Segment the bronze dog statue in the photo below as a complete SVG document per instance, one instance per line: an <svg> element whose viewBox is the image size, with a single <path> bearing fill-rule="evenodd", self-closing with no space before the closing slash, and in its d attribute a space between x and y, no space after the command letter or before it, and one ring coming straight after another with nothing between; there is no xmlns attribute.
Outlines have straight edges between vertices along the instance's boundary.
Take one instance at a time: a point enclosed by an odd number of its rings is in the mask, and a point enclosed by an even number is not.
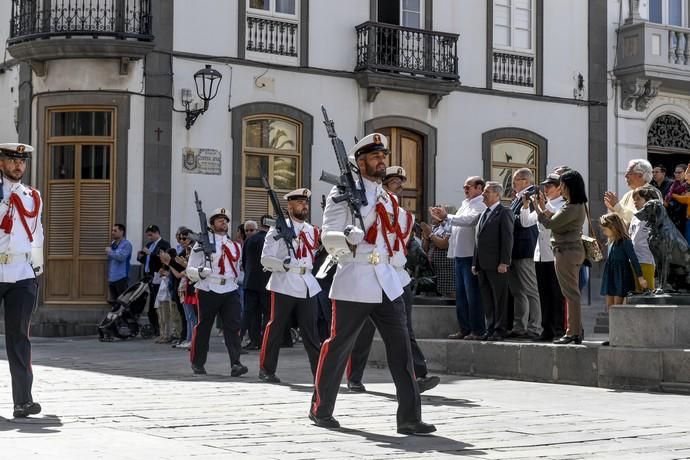
<svg viewBox="0 0 690 460"><path fill-rule="evenodd" d="M655 259L658 282L658 286L654 293L659 294L673 290L668 281L671 264L679 266L684 270L685 282L687 288L687 276L690 271L690 255L688 251L688 244L686 240L668 216L662 201L655 199L646 202L642 209L635 213L636 218L645 221L650 230L648 240L650 249Z"/></svg>

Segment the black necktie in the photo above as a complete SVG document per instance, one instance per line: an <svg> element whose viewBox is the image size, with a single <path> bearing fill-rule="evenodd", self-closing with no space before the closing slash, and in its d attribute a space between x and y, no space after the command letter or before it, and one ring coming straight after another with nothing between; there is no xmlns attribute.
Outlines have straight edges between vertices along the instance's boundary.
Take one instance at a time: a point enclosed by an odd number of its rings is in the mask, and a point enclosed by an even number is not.
<svg viewBox="0 0 690 460"><path fill-rule="evenodd" d="M479 229L483 228L483 226L486 221L488 217L491 212L491 208L487 208L481 216L480 218L479 225Z"/></svg>

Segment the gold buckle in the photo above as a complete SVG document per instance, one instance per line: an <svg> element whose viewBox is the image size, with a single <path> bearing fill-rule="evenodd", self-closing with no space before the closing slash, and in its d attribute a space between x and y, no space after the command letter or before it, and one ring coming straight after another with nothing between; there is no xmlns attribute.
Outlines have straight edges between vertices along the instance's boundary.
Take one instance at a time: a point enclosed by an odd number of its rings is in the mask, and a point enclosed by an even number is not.
<svg viewBox="0 0 690 460"><path fill-rule="evenodd" d="M227 280L226 278L222 278L220 281L220 285L222 286L226 284Z"/></svg>
<svg viewBox="0 0 690 460"><path fill-rule="evenodd" d="M0 264L8 264L10 259L10 254L0 254Z"/></svg>
<svg viewBox="0 0 690 460"><path fill-rule="evenodd" d="M375 265L376 265L380 263L380 256L378 252L374 251L370 254L369 259L369 263Z"/></svg>

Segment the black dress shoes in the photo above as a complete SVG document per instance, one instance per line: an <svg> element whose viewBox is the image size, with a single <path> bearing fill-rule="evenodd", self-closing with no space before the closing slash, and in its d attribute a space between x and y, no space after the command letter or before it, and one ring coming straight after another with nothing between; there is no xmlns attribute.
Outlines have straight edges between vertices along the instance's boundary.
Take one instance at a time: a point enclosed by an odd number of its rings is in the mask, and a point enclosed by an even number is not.
<svg viewBox="0 0 690 460"><path fill-rule="evenodd" d="M206 371L204 367L205 366L199 366L192 364L192 367L191 365L194 374L200 375L204 375L208 373Z"/></svg>
<svg viewBox="0 0 690 460"><path fill-rule="evenodd" d="M238 363L231 366L231 376L234 377L238 377L248 372L248 368L245 366L239 363Z"/></svg>
<svg viewBox="0 0 690 460"><path fill-rule="evenodd" d="M432 433L436 431L435 425L425 423L420 421L421 422L405 423L407 424L398 425L397 430L398 433L408 435L427 435Z"/></svg>
<svg viewBox="0 0 690 460"><path fill-rule="evenodd" d="M504 336L502 334L498 333L494 333L487 339L490 341L502 341L504 340Z"/></svg>
<svg viewBox="0 0 690 460"><path fill-rule="evenodd" d="M259 380L269 383L279 383L282 381L273 373L269 373L262 369L260 369L259 376Z"/></svg>
<svg viewBox="0 0 690 460"><path fill-rule="evenodd" d="M326 428L340 428L340 424L334 417L330 416L322 417L315 416L310 410L309 415L309 419L313 421L316 426Z"/></svg>
<svg viewBox="0 0 690 460"><path fill-rule="evenodd" d="M416 378L419 389L420 394L433 388L437 386L440 382L440 378L437 376L427 376L423 377Z"/></svg>
<svg viewBox="0 0 690 460"><path fill-rule="evenodd" d="M366 392L366 389L362 382L358 381L352 381L348 380L347 385L348 389L352 392L361 393Z"/></svg>
<svg viewBox="0 0 690 460"><path fill-rule="evenodd" d="M578 335L571 336L565 335L560 338L553 341L554 344L568 344L572 343L577 344L581 344L582 342L582 337Z"/></svg>
<svg viewBox="0 0 690 460"><path fill-rule="evenodd" d="M32 402L22 404L14 405L13 416L15 418L25 418L31 415L35 415L40 413L42 409L39 403Z"/></svg>
<svg viewBox="0 0 690 460"><path fill-rule="evenodd" d="M532 339L533 342L552 342L554 339L554 337L550 335L541 333L543 334L541 334Z"/></svg>

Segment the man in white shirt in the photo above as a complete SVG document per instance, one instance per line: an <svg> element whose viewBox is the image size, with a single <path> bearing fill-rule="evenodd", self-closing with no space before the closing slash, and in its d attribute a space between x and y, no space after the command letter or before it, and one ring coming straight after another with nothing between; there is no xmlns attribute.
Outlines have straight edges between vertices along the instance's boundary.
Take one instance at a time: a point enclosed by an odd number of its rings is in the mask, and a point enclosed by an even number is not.
<svg viewBox="0 0 690 460"><path fill-rule="evenodd" d="M452 229L447 256L455 259L456 307L456 313L459 326L458 332L452 334L447 338L454 339L479 340L486 332L485 318L479 291L478 278L471 270L475 247L475 234L476 226L480 216L486 208L482 194L486 182L479 176L467 177L463 187L465 198L455 215L449 217L443 207L435 207L430 209L432 216L437 219L446 222Z"/></svg>
<svg viewBox="0 0 690 460"><path fill-rule="evenodd" d="M40 413L41 405L33 401L32 394L33 376L31 362L31 345L29 335L30 322L37 296L37 276L43 272L43 245L44 235L41 221L42 201L39 191L20 183L26 169L26 160L32 157L33 147L23 144L8 143L0 145L0 299L4 303L5 342L12 383L12 393L14 404L13 417L21 418Z"/></svg>
<svg viewBox="0 0 690 460"><path fill-rule="evenodd" d="M322 241L328 252L338 258L338 265L331 288L330 297L333 301L331 336L322 345L309 417L318 427L337 428L341 425L332 415L346 363L362 325L370 316L382 336L387 352L389 368L395 384L398 404L397 419L397 431L402 434L427 434L436 430L434 426L421 422L421 400L414 376L410 340L407 329L404 303L402 299L403 289L398 269L405 265L404 243L412 229L402 227L407 224L397 202L382 188L381 181L385 174L388 141L383 134L375 133L365 137L354 146L349 155L349 161L358 167L362 177L361 186L366 194L367 204L361 208L365 228L358 226L346 201L335 202L340 193L336 186L329 194L324 212Z"/></svg>
<svg viewBox="0 0 690 460"><path fill-rule="evenodd" d="M215 250L208 261L198 242L195 244L188 261L186 272L189 279L194 282L198 292L199 321L194 331L190 353L191 366L194 374L206 374L205 366L209 345L209 341L216 315L221 316L224 340L231 362L231 376L236 377L244 374L249 370L240 362L241 340L239 333L241 326L241 308L237 280L240 272L241 246L230 239L227 235L230 218L225 208L217 208L209 218L211 243L215 245Z"/></svg>
<svg viewBox="0 0 690 460"><path fill-rule="evenodd" d="M523 227L528 227L537 222L539 233L534 255L535 269L540 299L542 332L534 341L550 342L563 336L565 332L564 327L565 303L556 274L554 262L554 256L550 241L551 231L538 222L537 212L530 208L530 198L523 195L523 205L520 215L520 221ZM546 209L552 213L558 211L565 203L560 191L560 179L558 174L552 173L541 184L547 199Z"/></svg>
<svg viewBox="0 0 690 460"><path fill-rule="evenodd" d="M284 333L296 309L302 341L308 356L313 377L316 373L320 348L316 324L318 311L317 294L322 290L312 273L314 257L319 244L319 229L305 221L309 214L309 200L311 193L307 188L300 188L289 193L284 196L288 203L288 215L287 224L292 227L296 238L291 241L291 251L283 238L276 239L277 231L275 227L271 227L265 238L261 258L261 264L272 273L266 287L271 293L271 301L270 320L265 328L260 356L259 380L271 383L279 383L280 379L275 375L280 347L284 337Z"/></svg>

